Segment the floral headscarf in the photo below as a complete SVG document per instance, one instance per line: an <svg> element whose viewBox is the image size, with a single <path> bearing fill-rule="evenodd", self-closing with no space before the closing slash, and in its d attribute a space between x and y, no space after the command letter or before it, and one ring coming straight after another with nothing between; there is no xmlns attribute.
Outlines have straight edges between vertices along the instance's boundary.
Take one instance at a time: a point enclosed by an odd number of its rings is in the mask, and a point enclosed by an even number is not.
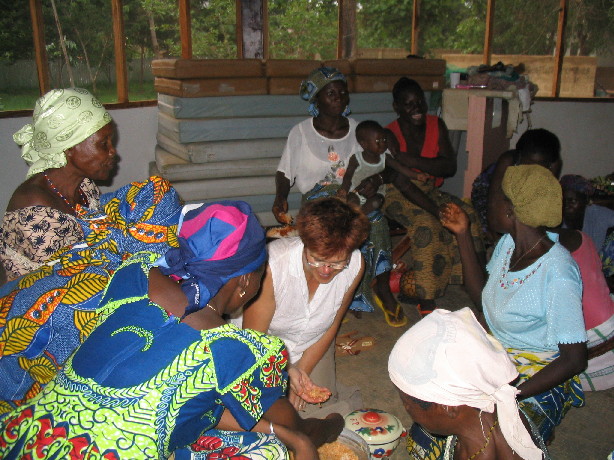
<svg viewBox="0 0 614 460"><path fill-rule="evenodd" d="M37 100L33 113L33 123L27 124L13 135L14 141L22 147L22 157L30 167L25 178L52 168L59 168L66 165L65 151L83 141L113 120L111 116L97 99L85 89L76 88L53 89Z"/></svg>

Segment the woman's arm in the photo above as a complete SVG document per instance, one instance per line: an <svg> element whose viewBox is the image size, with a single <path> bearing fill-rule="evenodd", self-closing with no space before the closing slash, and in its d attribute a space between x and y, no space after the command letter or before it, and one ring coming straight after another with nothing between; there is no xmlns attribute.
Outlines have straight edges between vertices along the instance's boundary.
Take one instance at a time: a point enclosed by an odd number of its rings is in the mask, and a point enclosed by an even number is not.
<svg viewBox="0 0 614 460"><path fill-rule="evenodd" d="M451 177L455 175L457 170L457 156L449 140L449 133L444 121L438 117L439 131L438 144L439 150L437 158L427 158L423 157L418 154L410 154L406 152L400 152L396 158L407 167L418 169L437 177Z"/></svg>
<svg viewBox="0 0 614 460"><path fill-rule="evenodd" d="M518 399L524 399L545 392L566 381L583 371L587 365L587 346L585 342L582 343L568 344L558 344L560 356L550 363L526 381L519 385L518 388L522 392L518 395Z"/></svg>
<svg viewBox="0 0 614 460"><path fill-rule="evenodd" d="M283 172L277 171L275 176L276 188L276 193L272 209L272 211L277 221L284 224L287 223L282 216L288 212L288 204L287 200L291 186L290 181Z"/></svg>
<svg viewBox="0 0 614 460"><path fill-rule="evenodd" d="M361 255L361 267L356 277L345 294L340 307L337 312L332 324L320 339L306 350L303 354L301 358L295 365L303 370L309 375L317 363L318 363L333 341L341 324L343 317L352 301L355 291L363 277L364 271L364 261Z"/></svg>
<svg viewBox="0 0 614 460"><path fill-rule="evenodd" d="M352 155L349 160L347 169L346 169L341 186L337 192L337 196L346 197L351 187L353 177L356 169L358 165L358 162L355 155Z"/></svg>
<svg viewBox="0 0 614 460"><path fill-rule="evenodd" d="M294 454L296 459L307 460L318 459L316 448L326 442L331 442L337 438L343 428L343 418L338 414L332 414L324 419L301 419L286 398L279 398L250 431L276 435ZM221 430L238 431L244 431L229 411L225 410L216 428Z"/></svg>
<svg viewBox="0 0 614 460"><path fill-rule="evenodd" d="M403 175L393 171L393 174L387 177L392 177L392 182L397 189L403 194L403 196L416 205L438 218L439 218L439 206L433 201L413 183Z"/></svg>
<svg viewBox="0 0 614 460"><path fill-rule="evenodd" d="M273 284L273 277L268 263L266 269L263 279L260 292L256 299L244 309L243 316L243 321L242 325L243 329L251 329L267 333L273 317L276 308Z"/></svg>
<svg viewBox="0 0 614 460"><path fill-rule="evenodd" d="M478 308L480 312L482 311L481 298L482 291L485 285L486 279L484 268L477 253L476 253L470 229L470 223L469 218L463 209L453 203L449 203L441 207L440 216L441 224L455 235L458 244L462 265L464 285L471 299Z"/></svg>
<svg viewBox="0 0 614 460"><path fill-rule="evenodd" d="M428 175L424 173L416 171L412 169L405 166L399 162L391 155L386 155L386 166L393 169L399 173L411 179L420 181L425 182L428 180Z"/></svg>

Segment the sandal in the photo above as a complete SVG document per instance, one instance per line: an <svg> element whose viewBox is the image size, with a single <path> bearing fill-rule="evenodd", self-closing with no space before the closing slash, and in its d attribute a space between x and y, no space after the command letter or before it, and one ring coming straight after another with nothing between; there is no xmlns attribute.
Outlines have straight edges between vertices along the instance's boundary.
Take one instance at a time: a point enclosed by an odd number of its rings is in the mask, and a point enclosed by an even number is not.
<svg viewBox="0 0 614 460"><path fill-rule="evenodd" d="M336 344L335 355L358 355L361 351L366 350L374 346L376 340L372 337L363 337L354 339L350 336L358 332L353 330L353 332L337 337ZM346 341L342 339L346 337Z"/></svg>
<svg viewBox="0 0 614 460"><path fill-rule="evenodd" d="M383 303L379 297L375 294L373 294L374 301L377 306L383 311L387 324L392 327L402 327L406 325L408 321L407 316L404 316L400 319L393 320L392 318L398 318L399 314L402 312L402 308L401 304L397 302L396 305L395 314L393 315L384 307Z"/></svg>
<svg viewBox="0 0 614 460"><path fill-rule="evenodd" d="M438 308L435 306L431 309L430 309L427 307L423 308L421 304L419 302L416 307L418 311L418 312L423 319L425 317L434 311L434 310Z"/></svg>

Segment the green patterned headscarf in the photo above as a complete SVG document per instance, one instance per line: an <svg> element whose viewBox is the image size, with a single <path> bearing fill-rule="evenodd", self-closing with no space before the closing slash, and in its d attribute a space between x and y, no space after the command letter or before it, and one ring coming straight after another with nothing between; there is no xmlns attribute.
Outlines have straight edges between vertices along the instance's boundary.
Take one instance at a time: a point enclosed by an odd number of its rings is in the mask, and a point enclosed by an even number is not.
<svg viewBox="0 0 614 460"><path fill-rule="evenodd" d="M533 227L556 227L562 222L562 191L561 186L551 171L539 165L519 165L508 167L505 172L502 183L503 192L512 203L514 207L514 212L518 220L526 225Z"/></svg>
<svg viewBox="0 0 614 460"><path fill-rule="evenodd" d="M22 157L30 167L25 179L51 168L59 168L66 165L65 151L83 141L113 120L111 116L97 99L85 89L77 88L68 89L53 89L37 100L33 113L33 123L26 125L13 135L14 141L22 147Z"/></svg>

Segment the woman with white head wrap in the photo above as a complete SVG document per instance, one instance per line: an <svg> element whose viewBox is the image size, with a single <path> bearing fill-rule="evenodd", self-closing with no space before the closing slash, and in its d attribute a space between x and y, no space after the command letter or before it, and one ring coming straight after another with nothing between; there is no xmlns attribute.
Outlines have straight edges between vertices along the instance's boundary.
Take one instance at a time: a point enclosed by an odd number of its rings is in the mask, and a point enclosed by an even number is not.
<svg viewBox="0 0 614 460"><path fill-rule="evenodd" d="M442 458L521 459L539 460L543 458L543 451L535 445L523 422L516 403L517 389L509 384L517 378L518 374L506 351L498 341L484 331L468 307L456 312L437 310L408 330L397 342L390 355L388 366L390 378L399 390L404 406L414 421L435 434L448 436ZM429 458L430 453L420 450L411 436L407 439L411 455L418 458ZM417 433L416 429L412 428L412 434Z"/></svg>
<svg viewBox="0 0 614 460"><path fill-rule="evenodd" d="M587 367L587 338L582 311L582 282L577 265L569 253L558 241L559 236L545 229L560 225L562 213L562 193L560 185L550 170L538 165L520 165L506 167L501 185L502 193L497 195L489 207L489 222L492 229L502 234L485 269L479 262L469 234L468 216L457 206L451 203L440 210L440 218L443 225L455 235L459 246L466 290L483 315L483 324L487 325L490 333L505 347L519 374L516 386L519 392L516 398L522 410L538 429L541 436L546 442L551 441L555 427L559 425L571 407L584 406L584 395L578 374Z"/></svg>
<svg viewBox="0 0 614 460"><path fill-rule="evenodd" d="M0 258L8 281L32 271L50 259L55 252L64 247L83 239L83 233L75 218L83 212L83 207L96 210L99 206L99 191L93 180L108 180L116 165L116 151L113 143L115 132L111 116L97 99L85 89L77 88L53 89L37 100L33 114L33 120L13 135L13 139L22 148L22 156L29 167L26 179L15 191L9 202L0 231Z"/></svg>

